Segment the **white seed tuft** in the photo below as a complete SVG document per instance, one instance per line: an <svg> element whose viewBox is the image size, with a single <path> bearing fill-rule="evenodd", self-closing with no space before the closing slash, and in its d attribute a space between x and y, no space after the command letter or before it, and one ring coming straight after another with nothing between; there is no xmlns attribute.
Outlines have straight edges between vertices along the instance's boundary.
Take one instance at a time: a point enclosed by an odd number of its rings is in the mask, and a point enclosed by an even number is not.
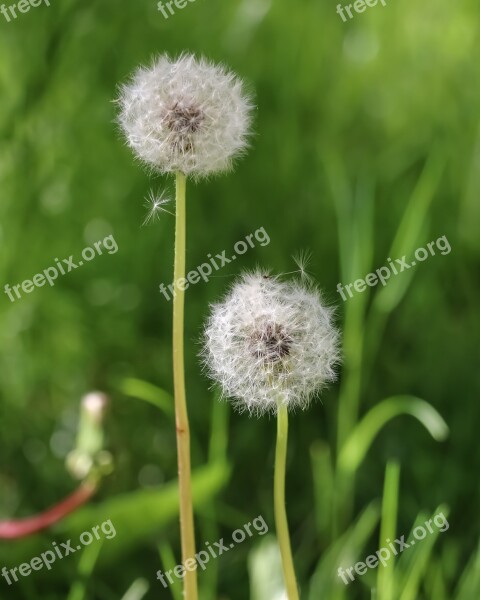
<svg viewBox="0 0 480 600"><path fill-rule="evenodd" d="M253 106L241 80L222 66L215 65L202 58L197 60L193 55L184 54L174 61L167 55L160 55L149 68L140 67L133 76L130 82L122 86L118 101L120 106L119 122L128 144L141 160L163 173L181 172L198 178L230 169L234 158L246 150Z"/></svg>
<svg viewBox="0 0 480 600"><path fill-rule="evenodd" d="M171 198L167 196L165 191L163 191L156 193L152 190L150 190L146 199L145 206L148 210L147 214L144 221L143 225L147 225L148 223L153 222L158 219L162 212L175 216L172 212L164 207L171 203Z"/></svg>
<svg viewBox="0 0 480 600"><path fill-rule="evenodd" d="M212 306L212 311L205 328L202 354L205 366L211 377L221 385L224 396L231 398L236 408L258 414L277 411L277 404L286 405L289 409L306 408L311 400L327 383L336 380L335 366L339 363L338 340L339 336L332 319L332 311L322 303L318 290L295 280L283 281L260 272L242 275L222 302Z"/></svg>

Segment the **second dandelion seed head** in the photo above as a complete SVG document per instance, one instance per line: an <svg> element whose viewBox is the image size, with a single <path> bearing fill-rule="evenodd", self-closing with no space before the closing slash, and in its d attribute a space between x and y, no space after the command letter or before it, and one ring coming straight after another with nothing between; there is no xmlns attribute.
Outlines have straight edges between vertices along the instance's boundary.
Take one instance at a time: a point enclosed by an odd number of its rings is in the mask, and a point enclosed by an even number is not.
<svg viewBox="0 0 480 600"><path fill-rule="evenodd" d="M203 358L206 367L212 378L221 385L224 395L230 398L239 409L255 413L276 412L278 405L283 404L290 409L305 408L313 397L328 383L335 379L335 367L339 360L338 345L338 334L333 324L331 310L324 305L317 290L296 281L283 281L260 272L243 275L234 286L223 302L214 305L205 329Z"/></svg>

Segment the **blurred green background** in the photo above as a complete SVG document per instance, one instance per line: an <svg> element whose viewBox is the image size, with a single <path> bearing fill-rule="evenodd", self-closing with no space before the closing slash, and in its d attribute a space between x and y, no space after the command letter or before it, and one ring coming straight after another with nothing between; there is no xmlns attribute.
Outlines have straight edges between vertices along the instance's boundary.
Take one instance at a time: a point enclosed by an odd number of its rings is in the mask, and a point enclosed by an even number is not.
<svg viewBox="0 0 480 600"><path fill-rule="evenodd" d="M91 525L111 517L118 532L86 566L71 557L10 587L0 578L0 599L119 599L141 577L127 598L173 598L154 577L172 553L179 562L178 523L172 486L176 477L175 431L166 394L152 392L166 404L166 411L132 398L147 393L132 377L171 393L171 307L157 287L171 281L174 218L164 213L157 222L143 227L149 189L173 191L173 181L144 171L125 147L114 121L117 85L157 53L190 51L227 64L247 81L257 103L252 149L231 174L188 186L188 271L264 226L271 244L255 247L213 277L188 289L186 314L187 388L192 430L193 466L198 471L198 546L225 537L261 513L274 534L272 500L275 422L236 414L218 402L198 363L199 339L209 303L218 299L241 270L261 265L283 274L297 269L291 255L311 251L310 271L330 304L337 306L338 323L344 332L344 365L339 382L306 412L291 419L287 505L302 599L477 600L480 596L478 427L479 423L480 185L480 7L475 0L388 0L343 24L334 1L198 0L165 20L153 0L134 2L54 0L7 23L0 14L0 285L15 285L112 233L119 247L14 303L0 294L0 518L28 516L60 500L77 485L65 470L64 459L75 444L80 397L91 389L101 389L112 397L106 424L106 445L116 463L87 512L27 542L0 542L0 565L10 568ZM256 536L211 564L200 579L205 600L281 600L265 588L278 570L273 539ZM392 568L372 571L345 587L335 573L376 551L385 530L408 535L419 515L429 516L440 506L449 507L450 530L410 551ZM394 279L383 289L373 288L344 303L336 291L337 282L350 283L382 265L444 235L450 240L451 254L435 256ZM387 419L370 443L361 429L342 465L337 451L361 418L385 398L405 396L405 409L417 415ZM432 437L422 424L442 429L441 414L451 433ZM427 401L432 409L415 403L414 397ZM118 497L127 503L123 509L113 504Z"/></svg>

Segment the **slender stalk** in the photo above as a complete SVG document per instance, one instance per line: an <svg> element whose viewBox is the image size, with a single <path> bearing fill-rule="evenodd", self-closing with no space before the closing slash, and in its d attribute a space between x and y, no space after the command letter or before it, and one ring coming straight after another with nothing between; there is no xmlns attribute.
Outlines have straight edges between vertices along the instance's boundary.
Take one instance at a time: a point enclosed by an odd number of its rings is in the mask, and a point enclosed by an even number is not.
<svg viewBox="0 0 480 600"><path fill-rule="evenodd" d="M288 437L288 412L286 407L279 404L277 418L277 439L275 465L274 488L274 499L275 519L277 535L281 555L284 577L288 600L299 600L299 596L296 579L292 554L285 503L285 478Z"/></svg>
<svg viewBox="0 0 480 600"><path fill-rule="evenodd" d="M85 482L77 490L62 501L38 515L16 520L0 521L0 539L17 539L35 534L57 523L73 512L88 501L95 493L97 489L97 484L93 482Z"/></svg>
<svg viewBox="0 0 480 600"><path fill-rule="evenodd" d="M190 445L190 434L186 402L184 362L184 291L176 283L185 276L186 230L186 179L184 174L176 173L176 220L175 243L174 278L173 319L173 355L174 387L178 465L179 494L180 502L180 519L182 554L182 561L184 565L186 560L195 556L195 540L191 480ZM184 581L184 594L186 600L198 600L197 580L196 571L186 570Z"/></svg>

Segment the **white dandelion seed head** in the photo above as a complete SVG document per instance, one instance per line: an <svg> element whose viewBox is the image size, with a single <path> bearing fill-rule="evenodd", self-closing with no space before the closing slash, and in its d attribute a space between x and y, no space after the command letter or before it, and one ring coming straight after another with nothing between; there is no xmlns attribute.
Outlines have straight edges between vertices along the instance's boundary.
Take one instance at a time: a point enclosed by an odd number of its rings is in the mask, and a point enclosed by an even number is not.
<svg viewBox="0 0 480 600"><path fill-rule="evenodd" d="M174 60L167 55L160 55L149 68L140 67L134 74L130 82L122 86L118 102L120 106L119 122L127 142L139 159L163 173L180 172L197 178L230 169L234 158L246 151L253 106L241 80L222 66L215 65L202 58L198 59L186 53Z"/></svg>
<svg viewBox="0 0 480 600"><path fill-rule="evenodd" d="M224 396L231 398L236 408L258 414L277 411L277 402L291 409L306 408L311 400L328 383L336 379L335 367L339 362L338 333L333 323L332 310L324 305L317 289L295 280L283 281L258 271L243 275L221 303L214 304L204 332L204 344L202 355L206 369L212 378L220 384Z"/></svg>

